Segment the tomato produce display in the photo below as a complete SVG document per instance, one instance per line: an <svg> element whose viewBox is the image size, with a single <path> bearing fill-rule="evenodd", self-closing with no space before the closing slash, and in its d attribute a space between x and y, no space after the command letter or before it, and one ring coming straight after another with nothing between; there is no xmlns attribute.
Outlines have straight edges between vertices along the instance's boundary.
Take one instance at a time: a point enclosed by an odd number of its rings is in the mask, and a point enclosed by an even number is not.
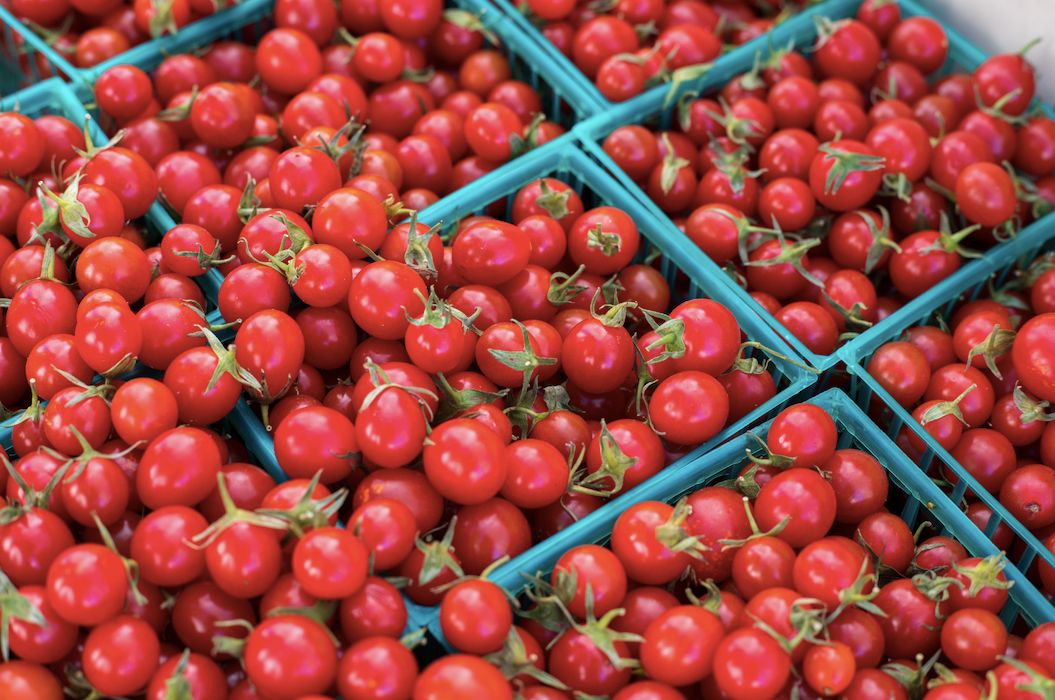
<svg viewBox="0 0 1055 700"><path fill-rule="evenodd" d="M188 0L3 0L2 79L28 85L0 105L0 700L811 700L1045 700L1055 693L1055 224L1055 123L1039 100L1027 51L984 59L910 0L612 2L439 0L245 0L237 6ZM599 111L567 86L585 76L614 107ZM23 29L71 58L60 72ZM949 73L949 55L975 64ZM858 339L904 307L880 332Z"/></svg>
<svg viewBox="0 0 1055 700"><path fill-rule="evenodd" d="M773 52L705 98L686 92L665 130L649 119L602 134L604 152L711 260L724 269L808 352L824 361L845 341L873 327L907 303L918 298L998 242L1010 239L1035 219L1049 213L1055 201L1055 122L1035 104L1035 69L1019 54L994 55L970 73L938 74L950 51L943 26L928 17L901 17L898 3L864 2L854 18L832 21L816 15L818 35L807 56L788 47Z"/></svg>

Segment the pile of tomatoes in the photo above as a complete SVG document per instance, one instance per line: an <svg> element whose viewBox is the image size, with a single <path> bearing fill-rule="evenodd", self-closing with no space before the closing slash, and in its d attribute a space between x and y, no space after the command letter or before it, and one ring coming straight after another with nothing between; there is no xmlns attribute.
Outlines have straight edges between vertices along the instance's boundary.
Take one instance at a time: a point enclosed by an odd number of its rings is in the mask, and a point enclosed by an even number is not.
<svg viewBox="0 0 1055 700"><path fill-rule="evenodd" d="M397 216L403 208L422 209L489 172L512 158L565 132L559 124L544 119L540 95L528 84L511 78L510 61L496 49L484 49L485 34L495 39L476 18L461 10L444 11L439 5L412 14L413 20L357 16L352 23L358 38L343 30L335 36L334 3L320 0L276 4L272 29L255 45L232 40L214 43L201 56L182 54L166 57L151 75L134 66L118 65L102 73L95 85L96 100L112 132L121 127L120 146L134 153L136 187L152 200L157 191L175 219L202 224L216 206L234 207L249 182L264 206L282 208L298 216L343 184L368 193L388 205L388 216ZM228 218L215 222L223 253L234 253L241 222ZM82 163L69 158L60 172L65 179ZM365 257L353 242L345 253L352 259ZM205 186L214 186L195 203L190 199ZM399 11L399 2L384 4L386 13ZM143 214L138 210L125 212L128 220ZM47 173L53 165L44 160L39 168Z"/></svg>
<svg viewBox="0 0 1055 700"><path fill-rule="evenodd" d="M925 431L950 453L954 461L1051 550L1055 553L1055 422L1049 406L1055 401L1055 380L1050 361L1055 333L1055 276L1051 254L1038 257L1029 267L1015 272L1003 288L959 304L945 325L911 327L899 340L881 345L868 361L867 370L887 393L890 400L911 413L918 426L903 427L897 443L917 461L927 446L918 433ZM992 515L991 508L968 490L967 515L984 531ZM1021 552L1024 548L1006 523L1000 522L991 538L1001 550ZM1031 571L1046 591L1055 591L1055 572L1043 561ZM954 486L958 481L957 471L939 462L934 475ZM874 414L883 421L881 401L874 408Z"/></svg>
<svg viewBox="0 0 1055 700"><path fill-rule="evenodd" d="M991 57L970 74L951 74L929 85L927 77L946 64L949 43L940 24L926 17L901 18L898 4L868 1L861 4L855 19L834 21L818 18L820 36L809 58L790 49L775 51L746 74L734 78L714 97L682 99L670 131L652 131L636 124L616 129L604 140L604 150L674 221L690 240L725 270L813 354L830 355L846 337L866 330L957 271L965 258L980 257L979 250L1011 237L1055 204L1055 122L1032 107L1035 85L1033 68L1018 54Z"/></svg>
<svg viewBox="0 0 1055 700"><path fill-rule="evenodd" d="M1008 632L999 616L1009 596L1003 556L972 558L960 543L923 522L915 533L897 514L904 501L875 457L856 448L837 449L838 429L826 412L816 405L800 404L782 412L765 435L765 455L745 464L734 482L694 490L674 505L648 500L628 507L615 522L608 546L576 545L561 556L548 578L534 577L514 613L504 592L484 576L452 584L440 604L439 625L448 643L461 654L484 655L525 685L519 694L526 700L562 700L583 696L641 700L810 698L839 697L850 700L927 698L1042 697L1018 688L1025 683L1051 684L1053 622L1019 636ZM491 699L510 696L481 679L472 690Z"/></svg>
<svg viewBox="0 0 1055 700"><path fill-rule="evenodd" d="M609 101L620 102L630 99L648 88L671 80L680 81L703 74L712 61L721 55L725 44L737 46L764 35L779 21L802 8L798 0L779 3L781 11L774 15L775 3L761 2L674 0L618 1L603 3L585 3L574 0L519 0L516 5L539 29L542 35L575 64Z"/></svg>

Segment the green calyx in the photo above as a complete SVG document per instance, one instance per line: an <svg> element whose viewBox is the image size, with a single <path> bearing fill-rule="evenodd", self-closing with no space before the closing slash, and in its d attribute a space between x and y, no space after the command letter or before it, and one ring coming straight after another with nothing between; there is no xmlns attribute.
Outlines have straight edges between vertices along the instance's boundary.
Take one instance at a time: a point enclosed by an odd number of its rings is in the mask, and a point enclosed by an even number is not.
<svg viewBox="0 0 1055 700"><path fill-rule="evenodd" d="M683 168L690 167L691 163L686 159L677 156L669 140L668 134L664 133L661 137L667 152L662 161L661 178L661 189L664 194L668 194L673 187L677 179L679 173Z"/></svg>
<svg viewBox="0 0 1055 700"><path fill-rule="evenodd" d="M764 452L765 456L760 458L754 455L754 451L749 448L745 450L748 459L754 464L764 466L772 466L783 470L793 467L797 458L783 455L774 454L769 448L767 443L754 433L749 431L746 435L754 440L757 446Z"/></svg>
<svg viewBox="0 0 1055 700"><path fill-rule="evenodd" d="M825 154L823 162L834 161L829 170L825 183L824 194L836 194L850 174L854 172L868 172L882 170L886 164L885 157L855 153L834 148L829 143L819 147L819 151Z"/></svg>
<svg viewBox="0 0 1055 700"><path fill-rule="evenodd" d="M1002 572L1008 563L1005 555L1002 551L1000 554L990 556L983 559L970 569L953 562L953 569L962 576L967 578L970 582L965 594L969 598L975 597L985 588L990 588L1002 590L1008 590L1015 582L1005 579L1001 580Z"/></svg>
<svg viewBox="0 0 1055 700"><path fill-rule="evenodd" d="M453 516L441 540L437 541L427 541L419 537L415 542L415 547L424 554L422 565L417 577L416 584L420 586L425 586L432 582L445 570L451 571L457 578L461 578L465 575L459 563L452 555L453 548L452 543L458 516Z"/></svg>
<svg viewBox="0 0 1055 700"><path fill-rule="evenodd" d="M166 34L176 34L179 28L176 23L173 12L173 7L176 0L151 0L151 4L154 10L154 15L149 18L149 32L152 39L157 39Z"/></svg>
<svg viewBox="0 0 1055 700"><path fill-rule="evenodd" d="M701 64L681 67L669 73L665 71L662 78L670 80L671 85L666 95L663 106L664 110L681 95L681 87L686 83L699 80L715 67L713 61ZM664 65L672 59L677 51L677 46L665 57Z"/></svg>
<svg viewBox="0 0 1055 700"><path fill-rule="evenodd" d="M823 288L824 284L804 267L802 260L808 253L808 251L821 243L821 239L807 239L788 243L782 234L777 237L781 251L772 258L746 262L748 266L762 267L783 264L789 264L807 280L816 286Z"/></svg>
<svg viewBox="0 0 1055 700"><path fill-rule="evenodd" d="M572 486L572 490L591 495L607 498L621 491L624 483L625 473L638 462L638 458L630 456L624 453L607 427L606 421L602 420L599 439L601 459L601 467L593 473L586 476L576 485Z"/></svg>
<svg viewBox="0 0 1055 700"><path fill-rule="evenodd" d="M203 271L225 264L234 260L238 256L232 255L225 258L221 256L221 243L217 241L211 253L206 253L200 244L197 247L197 251L181 251L175 252L176 256L181 257L194 258Z"/></svg>
<svg viewBox="0 0 1055 700"><path fill-rule="evenodd" d="M697 560L705 561L704 552L710 549L700 541L698 537L690 536L683 526L693 509L688 504L687 496L678 501L666 523L656 528L655 534L656 540L665 546L669 551L677 553L685 553Z"/></svg>
<svg viewBox="0 0 1055 700"><path fill-rule="evenodd" d="M735 194L740 194L743 190L747 178L754 179L763 174L765 170L749 170L746 166L749 160L752 149L749 144L743 144L732 152L727 152L712 135L711 140L711 148L715 155L711 157L711 161L717 171L724 175L729 181L730 190Z"/></svg>
<svg viewBox="0 0 1055 700"><path fill-rule="evenodd" d="M189 119L191 107L198 97L199 91L199 87L195 84L192 89L190 97L185 103L163 110L154 116L160 121L175 122Z"/></svg>
<svg viewBox="0 0 1055 700"><path fill-rule="evenodd" d="M587 583L585 600L586 606L586 617L584 623L578 623L558 599L558 602L564 610L572 629L590 639L598 651L604 655L612 666L618 670L640 668L640 662L635 659L621 658L615 646L615 642L645 642L644 637L636 634L618 632L609 628L612 621L626 613L624 609L618 608L608 611L598 620L594 614L594 597L591 584Z"/></svg>
<svg viewBox="0 0 1055 700"><path fill-rule="evenodd" d="M893 677L906 689L909 698L921 698L925 696L927 691L927 681L933 669L941 655L939 650L927 661L922 654L917 654L915 667L909 666L897 660L883 665L880 670Z"/></svg>
<svg viewBox="0 0 1055 700"><path fill-rule="evenodd" d="M259 208L261 203L259 199L255 194L256 182L251 175L247 175L247 181L242 193L238 208L238 215L241 222L245 224L259 213Z"/></svg>
<svg viewBox="0 0 1055 700"><path fill-rule="evenodd" d="M199 329L207 340L210 348L217 358L217 363L206 389L206 393L210 392L223 375L227 374L244 386L254 391L258 396L264 394L265 388L263 384L254 377L250 371L240 366L236 359L236 348L233 344L225 348L221 342L208 326L197 325Z"/></svg>
<svg viewBox="0 0 1055 700"><path fill-rule="evenodd" d="M60 208L42 189L38 189L36 194L41 210L41 222L33 226L27 245L36 243L41 245L50 246L49 234L58 238L65 243L69 243L69 239L61 224Z"/></svg>
<svg viewBox="0 0 1055 700"><path fill-rule="evenodd" d="M598 299L602 293L602 289L598 288L595 292L594 296L591 302L591 313L593 317L607 327L612 328L619 328L624 326L626 321L627 313L630 309L637 308L637 304L633 301L602 305L601 309L607 309L599 313L595 310Z"/></svg>
<svg viewBox="0 0 1055 700"><path fill-rule="evenodd" d="M114 147L122 140L126 132L124 129L120 130L104 144L100 146L96 146L93 142L90 130L88 126L91 115L85 115L84 126L82 132L86 145L84 150L74 148L74 152L88 161L101 152Z"/></svg>
<svg viewBox="0 0 1055 700"><path fill-rule="evenodd" d="M344 488L339 489L323 499L315 500L313 494L322 474L321 469L314 476L297 503L287 509L258 509L255 514L280 521L297 537L301 537L310 530L330 526L330 519L336 516L348 495L348 490ZM270 527L278 524L268 520L271 524L263 527ZM227 514L225 502L225 518Z"/></svg>
<svg viewBox="0 0 1055 700"><path fill-rule="evenodd" d="M134 559L121 555L117 549L113 539L105 525L101 522L97 514L93 510L92 515L95 525L99 532L106 548L118 556L121 560L124 566L130 591L136 603L141 606L145 606L149 602L138 589L139 573L139 565Z"/></svg>
<svg viewBox="0 0 1055 700"><path fill-rule="evenodd" d="M214 657L219 657L225 655L243 660L246 638L238 638L217 634L212 637L213 648L210 654ZM250 634L254 629L254 625L247 620L238 619L234 620L224 620L214 623L215 626L223 629L230 628L239 628L246 629Z"/></svg>
<svg viewBox="0 0 1055 700"><path fill-rule="evenodd" d="M726 128L726 135L733 142L739 145L746 145L749 138L758 138L764 135L762 128L756 121L735 116L723 98L718 97L723 110L723 114L718 114L712 111L708 110L706 114ZM756 55L756 69L758 67Z"/></svg>
<svg viewBox="0 0 1055 700"><path fill-rule="evenodd" d="M1017 334L1014 330L994 327L986 339L971 348L966 363L969 367L974 357L979 356L983 357L986 365L997 378L1002 379L1002 374L997 365L997 359L1006 355L1010 352Z"/></svg>
<svg viewBox="0 0 1055 700"><path fill-rule="evenodd" d="M0 570L0 654L5 662L10 661L9 635L10 621L13 619L46 628L48 624L41 611L25 597L19 593L17 588L4 573Z"/></svg>
<svg viewBox="0 0 1055 700"><path fill-rule="evenodd" d="M637 416L644 415L646 424L656 430L651 421L647 397L649 390L658 382L651 374L635 335L634 347L636 360L634 365L637 381L634 398L634 409ZM657 431L660 436L665 434Z"/></svg>
<svg viewBox="0 0 1055 700"><path fill-rule="evenodd" d="M501 650L482 657L487 661L499 669L507 680L511 680L517 676L526 675L544 685L562 690L570 690L567 686L550 674L536 667L535 662L539 659L534 655L529 655L517 628L513 626L505 639Z"/></svg>
<svg viewBox="0 0 1055 700"><path fill-rule="evenodd" d="M164 700L193 700L193 689L189 680L186 675L189 664L191 651L188 647L181 655L176 667L169 678L165 680L165 693Z"/></svg>
<svg viewBox="0 0 1055 700"><path fill-rule="evenodd" d="M82 474L87 464L93 459L116 460L128 455L144 443L141 441L123 450L112 453L102 453L92 447L75 426L70 426L71 431L82 449L82 453L75 457L67 457L49 447L41 448L50 455L66 462L66 466L71 468L62 482L68 484L75 482Z"/></svg>
<svg viewBox="0 0 1055 700"><path fill-rule="evenodd" d="M508 389L497 393L488 392L476 389L469 389L455 390L443 374L439 372L434 378L437 388L441 393L439 406L436 417L436 422L438 423L448 420L458 414L471 409L482 404L490 403L503 398L508 394Z"/></svg>
<svg viewBox="0 0 1055 700"><path fill-rule="evenodd" d="M433 236L438 234L440 224L435 225L427 230L423 235L418 233L417 210L404 210L409 212L410 216L407 232L407 247L404 256L404 263L425 279L436 279L438 274L432 253L428 246Z"/></svg>
<svg viewBox="0 0 1055 700"><path fill-rule="evenodd" d="M25 513L33 509L49 510L49 503L51 494L69 469L69 463L63 464L52 476L44 488L39 491L29 486L7 457L6 453L0 452L0 458L9 476L17 485L22 492L21 502L14 500L0 510L0 526L6 525L16 520Z"/></svg>
<svg viewBox="0 0 1055 700"><path fill-rule="evenodd" d="M521 328L524 351L509 351L490 348L489 352L493 358L505 366L515 371L522 372L525 377L525 382L540 367L553 365L558 362L557 358L541 357L532 348L530 335L526 327L518 321L514 321Z"/></svg>
<svg viewBox="0 0 1055 700"><path fill-rule="evenodd" d="M405 316L409 324L418 327L429 326L438 330L444 328L455 320L450 305L438 298L434 287L430 287L427 299L418 289L414 290L416 296L424 303L424 311L420 317L411 317L404 306L403 308Z"/></svg>
<svg viewBox="0 0 1055 700"><path fill-rule="evenodd" d="M83 176L79 173L71 179L65 191L61 195L57 195L46 186L43 181L38 183L41 189L59 207L59 214L62 224L75 234L84 238L94 238L95 234L90 231L88 227L91 222L91 217L82 203L77 200L80 178Z"/></svg>
<svg viewBox="0 0 1055 700"><path fill-rule="evenodd" d="M590 230L587 234L587 247L600 250L607 257L611 257L620 252L622 245L622 237L617 233L607 233L603 231L602 225L598 223L595 228Z"/></svg>
<svg viewBox="0 0 1055 700"><path fill-rule="evenodd" d="M442 15L443 19L458 27L474 32L478 32L482 34L489 44L499 46L501 43L498 37L483 21L483 13L478 14L474 14L464 10L451 8L444 10Z"/></svg>
<svg viewBox="0 0 1055 700"><path fill-rule="evenodd" d="M722 539L718 540L718 544L722 545L722 552L735 548L739 548L754 540L767 537L777 537L785 528L790 521L790 516L788 516L770 530L766 532L761 531L756 521L751 507L749 498L745 495L742 499L752 534L746 538L737 540L729 539Z"/></svg>
<svg viewBox="0 0 1055 700"><path fill-rule="evenodd" d="M582 274L586 268L585 264L581 264L573 274L558 272L551 273L549 289L547 293L547 300L554 306L565 305L588 288L574 283Z"/></svg>
<svg viewBox="0 0 1055 700"><path fill-rule="evenodd" d="M920 256L935 252L953 254L957 254L965 258L976 258L983 257L983 253L962 247L961 242L974 232L982 228L977 224L973 224L956 233L952 233L945 230L941 231L937 240L931 245L919 251ZM943 212L943 223L948 221Z"/></svg>
<svg viewBox="0 0 1055 700"><path fill-rule="evenodd" d="M658 337L644 349L650 351L662 348L662 352L655 357L648 360L647 364L656 364L671 359L676 359L684 356L686 349L684 340L685 324L683 320L673 318L665 314L645 310L644 317Z"/></svg>
<svg viewBox="0 0 1055 700"><path fill-rule="evenodd" d="M508 135L511 149L511 154L510 158L514 159L538 147L538 134L540 126L545 120L545 114L539 113L535 115L522 136L518 133L513 132Z"/></svg>
<svg viewBox="0 0 1055 700"><path fill-rule="evenodd" d="M570 213L567 204L573 192L570 188L562 191L554 190L549 187L545 179L539 179L540 194L535 199L535 204L544 210L554 219L558 221L562 220Z"/></svg>
<svg viewBox="0 0 1055 700"><path fill-rule="evenodd" d="M855 302L850 309L847 309L834 300L823 288L821 292L827 302L840 316L843 320L847 329L852 332L859 332L869 328L874 324L863 318L862 313L869 308L859 302Z"/></svg>
<svg viewBox="0 0 1055 700"><path fill-rule="evenodd" d="M1027 395L1017 381L1013 393L1013 400L1017 409L1020 411L1020 422L1024 425L1028 425L1036 421L1048 422L1055 420L1055 413L1048 413L1046 409L1050 408L1050 402L1041 400L1034 399Z"/></svg>
<svg viewBox="0 0 1055 700"><path fill-rule="evenodd" d="M872 241L867 255L864 274L871 274L879 263L885 253L889 250L901 252L900 246L890 236L890 218L888 210L880 204L877 208L881 216L881 226L877 227L874 220L867 212L861 211L857 212L868 227L872 237Z"/></svg>
<svg viewBox="0 0 1055 700"><path fill-rule="evenodd" d="M868 569L871 562L871 557L865 557L861 565L858 576L852 585L839 592L839 606L827 618L828 622L834 621L844 610L850 607L856 607L879 617L887 617L886 613L872 602L880 594L879 577L876 572L869 573ZM869 592L865 592L865 588L870 588Z"/></svg>
<svg viewBox="0 0 1055 700"><path fill-rule="evenodd" d="M289 523L285 520L273 515L267 515L262 512L255 512L239 509L230 496L225 483L225 476L222 472L217 475L218 489L225 511L223 516L212 524L205 530L191 538L189 544L196 549L203 549L209 546L223 532L237 522L242 522L264 528L286 531L289 527Z"/></svg>
<svg viewBox="0 0 1055 700"><path fill-rule="evenodd" d="M964 425L968 425L963 415L959 405L966 396L977 387L977 384L973 384L966 389L955 399L951 401L943 401L936 404L923 413L920 417L919 422L921 426L925 426L930 423L950 415L954 416L958 420Z"/></svg>

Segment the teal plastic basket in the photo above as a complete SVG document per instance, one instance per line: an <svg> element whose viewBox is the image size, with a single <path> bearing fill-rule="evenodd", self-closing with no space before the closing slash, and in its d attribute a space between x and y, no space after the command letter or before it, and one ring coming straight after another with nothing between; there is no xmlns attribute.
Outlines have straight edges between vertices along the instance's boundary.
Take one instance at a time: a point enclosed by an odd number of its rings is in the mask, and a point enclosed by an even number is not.
<svg viewBox="0 0 1055 700"><path fill-rule="evenodd" d="M615 110L626 111L632 114L645 114L654 103L662 103L671 93L671 83L658 85L624 102L612 102L602 95L597 86L582 73L572 60L560 52L522 12L510 0L466 0L480 12L490 7L496 7L514 22L519 29L535 43L537 52L549 58L574 80L584 98L593 104L593 115L609 115ZM786 45L787 41L803 33L813 21L807 12L786 19L775 27L768 36L758 37L729 51L714 61L714 66L708 74L727 74L730 78L751 68L756 52L766 52L770 44L780 46ZM702 86L709 83L710 77L684 81L673 94L679 96L690 90L700 91ZM829 0L814 8L810 12L823 12L827 5L845 0Z"/></svg>
<svg viewBox="0 0 1055 700"><path fill-rule="evenodd" d="M913 530L925 521L930 521L942 534L959 540L973 556L983 557L999 554L992 542L901 451L845 393L831 389L807 401L824 409L835 421L840 433L838 449L854 448L872 454L887 471L891 488L887 503L892 512L898 513ZM742 433L709 454L670 467L647 484L634 490L641 492L637 501L652 500L672 503L698 489L736 476L746 463L745 450L760 454L760 445ZM526 582L521 574L549 574L559 557L570 548L584 544L606 544L610 538L613 525L624 508L598 511L534 548L536 556L517 567L517 559L488 576L491 581L513 592L521 590ZM1004 572L1012 584L1009 601L1001 613L1002 620L1010 629L1020 617L1031 627L1055 619L1055 609L1015 565L1008 565ZM428 622L430 632L448 648L439 624L438 610ZM768 422L751 431L764 440L770 426Z"/></svg>
<svg viewBox="0 0 1055 700"><path fill-rule="evenodd" d="M998 288L1015 269L1022 269L1043 252L1055 250L1055 234L1042 239L1038 236L1021 236L981 262L969 277L963 277L960 284L945 286L943 296L932 308L895 319L894 323L869 337L859 339L841 349L840 353L851 373L849 392L866 411L874 400L880 400L893 411L893 419L887 431L894 438L905 425L924 441L927 447L918 467L926 472L937 458L960 478L950 496L958 502L969 489L993 511L984 534L990 537L1001 523L1006 523L1025 546L1025 550L1015 563L1025 571L1037 556L1055 567L1055 558L1029 530L1010 515L996 496L989 493L943 448L912 418L910 412L899 406L867 371L868 362L875 350L885 343L898 340L907 329L921 325L937 325L939 319L948 320L961 302L976 299L991 281Z"/></svg>
<svg viewBox="0 0 1055 700"><path fill-rule="evenodd" d="M670 219L648 197L605 153L601 145L605 137L618 127L630 124L653 123L665 128L670 124L677 100L668 101L665 93L653 91L581 123L575 130L587 151L601 163L656 216L676 231ZM986 253L986 259L966 260L958 272L916 299L910 301L895 314L862 333L847 345L857 347L907 319L917 317L936 307L950 291L965 288L969 281L988 260L1014 241L996 246ZM769 54L770 46L782 47L792 40L801 49L811 46L817 37L813 16L824 16L836 20L854 16L862 0L826 0L774 29L771 43L758 45L764 58ZM760 315L783 335L799 355L812 366L826 372L816 387L823 390L842 359L840 352L824 355L814 353L786 331L780 323L723 273L720 268L701 252L702 265L710 276L725 278L740 300ZM730 54L691 87L683 87L678 95L691 88L702 95L714 93L733 77L750 69L755 55ZM941 75L959 71L972 71L988 56L952 29L945 27L949 42L949 56L945 66L937 73ZM1016 239L1037 242L1055 235L1055 217L1049 216L1035 222L1018 234ZM897 0L904 16L923 16L938 19L915 0ZM1044 105L1045 114L1055 117L1055 111Z"/></svg>

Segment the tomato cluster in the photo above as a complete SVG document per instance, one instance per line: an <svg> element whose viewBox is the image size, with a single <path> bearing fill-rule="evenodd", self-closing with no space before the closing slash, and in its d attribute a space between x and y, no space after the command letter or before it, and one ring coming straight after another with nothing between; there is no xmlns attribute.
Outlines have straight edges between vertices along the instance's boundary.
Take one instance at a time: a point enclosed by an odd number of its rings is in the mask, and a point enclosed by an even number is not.
<svg viewBox="0 0 1055 700"><path fill-rule="evenodd" d="M613 103L628 100L650 87L672 80L680 82L703 74L714 60L722 54L725 44L737 46L764 35L780 21L800 9L798 0L781 3L780 15L774 15L775 7L767 2L705 2L694 0L621 0L603 3L585 3L572 0L519 0L515 4L539 29L542 35L596 85L602 95Z"/></svg>
<svg viewBox="0 0 1055 700"><path fill-rule="evenodd" d="M926 17L901 18L898 3L864 2L854 19L834 21L818 18L820 36L808 58L790 48L774 51L747 73L731 79L716 96L697 98L693 92L682 99L670 129L655 131L637 124L618 128L604 139L604 150L706 255L729 273L811 353L829 356L848 335L866 330L957 271L966 259L982 255L977 251L1012 236L1055 204L1055 122L1034 107L1034 69L1018 54L991 57L970 74L952 74L930 83L927 78L946 63L949 42L940 24Z"/></svg>
<svg viewBox="0 0 1055 700"><path fill-rule="evenodd" d="M526 685L520 695L529 700L561 700L582 695L640 700L812 698L839 697L847 700L1004 697L1023 682L1047 683L1053 670L1050 645L1055 623L1040 626L1023 637L1009 633L998 616L1009 599L1003 557L972 558L961 543L923 523L916 532L887 506L900 509L904 498L889 482L886 471L870 453L855 448L837 449L838 427L819 405L801 404L781 412L765 434L765 458L755 457L741 468L735 482L699 488L673 505L647 500L628 507L614 524L608 546L578 545L563 553L547 579L535 576L518 607L516 624L501 590L484 578L455 583L443 600L438 621L449 644L463 654L493 654Z"/></svg>
<svg viewBox="0 0 1055 700"><path fill-rule="evenodd" d="M286 210L294 223L303 224L301 213L344 185L373 195L385 208L366 204L365 218L406 218L402 208L422 209L493 170L506 161L563 133L563 127L544 118L540 97L529 84L511 78L511 64L500 51L484 48L485 34L493 38L474 16L424 1L412 22L354 17L355 37L343 29L334 44L334 23L318 16L336 12L331 2L277 3L272 28L256 45L234 41L216 42L201 57L185 54L169 56L149 75L135 66L117 65L101 74L94 88L100 110L122 128L121 146L139 156L155 172L146 174L142 190L157 191L175 219L205 227L220 241L220 252L234 253L241 224L231 218L248 183L264 207ZM373 242L352 237L343 248L350 260L365 256L356 244ZM243 263L261 252L253 247L238 254ZM386 12L397 10L402 3L385 3ZM207 185L211 188L192 202L192 196ZM67 161L65 175L80 165Z"/></svg>
<svg viewBox="0 0 1055 700"><path fill-rule="evenodd" d="M881 345L867 362L867 371L887 393L886 399L910 412L917 426L903 426L897 443L917 461L925 450L924 431L951 454L953 460L1051 551L1055 552L1055 424L1048 408L1055 399L1055 387L1050 362L1055 334L1055 274L1051 254L1046 254L1012 276L1004 287L970 301L962 299L944 325L909 328L899 340ZM984 531L993 514L991 507L967 490L967 515ZM999 523L991 538L1001 550L1021 552L1024 548L1006 522ZM1042 562L1030 571L1048 592L1055 590L1055 575L1050 566ZM942 463L934 473L954 487L959 481L958 472ZM882 401L875 404L872 414L884 421Z"/></svg>

